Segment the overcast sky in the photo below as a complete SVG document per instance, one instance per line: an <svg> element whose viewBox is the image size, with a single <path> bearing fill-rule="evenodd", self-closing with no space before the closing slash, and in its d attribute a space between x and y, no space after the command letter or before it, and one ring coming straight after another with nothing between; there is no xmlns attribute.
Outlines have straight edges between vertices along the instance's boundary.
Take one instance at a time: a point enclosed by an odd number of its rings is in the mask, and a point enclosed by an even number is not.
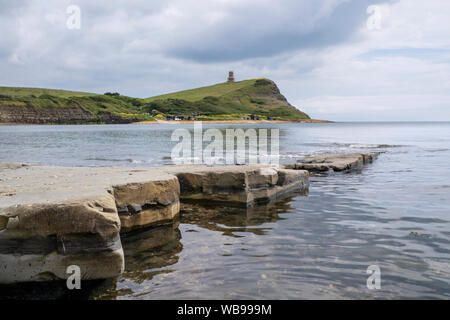
<svg viewBox="0 0 450 320"><path fill-rule="evenodd" d="M342 121L403 120L450 120L450 0L399 0L395 1L345 0L122 0L115 1L99 0L0 0L0 86L42 87L96 92L117 91L125 95L144 97L223 82L229 70L234 70L237 80L264 77L274 80L291 103L314 118ZM67 20L72 23L75 16L66 10L71 5L77 5L81 11L81 27L73 29L67 28Z"/></svg>

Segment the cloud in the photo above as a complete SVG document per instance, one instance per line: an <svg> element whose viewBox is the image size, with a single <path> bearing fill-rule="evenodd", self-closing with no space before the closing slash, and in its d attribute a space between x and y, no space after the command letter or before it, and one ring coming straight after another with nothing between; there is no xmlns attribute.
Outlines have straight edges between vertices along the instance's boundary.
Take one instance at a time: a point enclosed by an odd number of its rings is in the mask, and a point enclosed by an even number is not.
<svg viewBox="0 0 450 320"><path fill-rule="evenodd" d="M337 120L441 120L450 119L450 41L444 29L450 30L450 23L442 12L450 12L450 3L437 0L425 3L418 1L399 1L395 3L380 5L381 13L381 30L369 30L362 25L359 31L359 41L355 43L343 43L320 53L322 64L300 78L293 81L293 85L302 88L300 93L290 94L296 101L296 105L303 108L314 116Z"/></svg>
<svg viewBox="0 0 450 320"><path fill-rule="evenodd" d="M424 95L410 94L408 95L352 96L324 96L295 101L297 104L303 106L305 111L318 115L327 116L331 116L338 121L391 121L394 119L402 121L440 121L450 118L450 95Z"/></svg>
<svg viewBox="0 0 450 320"><path fill-rule="evenodd" d="M375 1L362 0L332 0L320 1L312 0L302 1L292 0L279 2L267 1L190 1L183 0L179 18L174 21L173 32L164 46L165 52L172 56L185 59L190 59L200 62L223 61L232 61L250 58L271 56L293 50L326 47L349 39L358 27L367 18L365 10L369 4ZM193 2L197 3L196 10L188 11L193 6ZM187 11L191 14L182 14ZM217 3L221 4L218 9Z"/></svg>
<svg viewBox="0 0 450 320"><path fill-rule="evenodd" d="M443 0L420 1L416 0L378 1L364 0L284 0L275 2L267 0L138 0L134 1L40 0L0 1L0 85L47 87L98 92L115 91L134 96L144 97L224 81L228 70L235 70L238 79L266 76L275 80L289 100L318 118L355 120L370 117L383 102L393 111L398 106L415 106L412 114L419 119L424 118L432 107L447 116L445 108L449 108L446 98L450 91L450 41L448 37L450 2ZM68 30L66 8L72 4L80 5L82 25L81 30ZM367 15L366 8L375 3L381 14L381 30L369 30L366 25ZM355 106L357 102L369 107L356 114L354 109L336 106ZM400 119L401 112L389 112L393 120ZM417 104L418 100L424 104L422 108Z"/></svg>
<svg viewBox="0 0 450 320"><path fill-rule="evenodd" d="M70 31L65 28L66 10L72 1L37 0L33 1L20 1L14 5L5 5L2 9L5 15L4 26L9 32L2 35L9 43L1 46L4 51L11 50L11 54L25 59L29 51L33 51L33 55L38 55L49 45L57 50L78 52L82 49L121 54L131 52L150 54L156 53L175 58L203 63L207 62L238 61L245 59L274 56L289 51L308 48L324 47L344 41L352 36L356 29L366 18L365 8L374 0L285 0L276 3L268 0L190 0L150 1L117 1L112 4L107 0L77 2L82 12L83 28L78 31Z"/></svg>

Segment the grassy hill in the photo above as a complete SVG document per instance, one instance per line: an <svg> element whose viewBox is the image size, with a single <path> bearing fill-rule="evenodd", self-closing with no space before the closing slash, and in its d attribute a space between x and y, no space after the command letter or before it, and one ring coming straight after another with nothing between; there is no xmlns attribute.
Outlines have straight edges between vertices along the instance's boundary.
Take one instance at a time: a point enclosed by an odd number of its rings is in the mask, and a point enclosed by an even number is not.
<svg viewBox="0 0 450 320"><path fill-rule="evenodd" d="M262 78L230 83L223 83L205 87L177 92L144 99L149 105L146 106L148 112L154 114L159 111L165 114L182 114L189 115L193 113L207 114L211 117L219 118L233 115L236 116L248 114L253 114L265 117L276 117L284 119L309 119L309 116L292 106L280 92L274 81Z"/></svg>
<svg viewBox="0 0 450 320"><path fill-rule="evenodd" d="M215 85L142 99L123 96L116 94L98 94L74 91L34 88L0 87L0 122L47 123L122 123L149 120L156 118L163 119L168 116L200 114L199 120L219 120L238 119L243 115L253 114L262 117L275 117L279 119L309 119L308 115L291 106L273 81L266 79L254 79L231 83L223 83Z"/></svg>
<svg viewBox="0 0 450 320"><path fill-rule="evenodd" d="M256 83L256 79L254 80L246 80L238 82L232 82L222 83L210 86L202 87L194 89L187 90L156 96L144 100L153 101L161 99L181 99L193 102L198 101L208 96L219 97L229 94L235 91L250 87Z"/></svg>
<svg viewBox="0 0 450 320"><path fill-rule="evenodd" d="M140 99L117 95L108 95L62 90L34 88L0 87L0 122L41 123L124 123L154 119L142 111L142 107L145 103Z"/></svg>
<svg viewBox="0 0 450 320"><path fill-rule="evenodd" d="M74 97L91 96L96 94L82 92L72 91L52 89L36 88L11 87L0 87L0 94L9 96L14 97L25 97L34 95L35 96L39 96L43 94L49 95L62 98Z"/></svg>

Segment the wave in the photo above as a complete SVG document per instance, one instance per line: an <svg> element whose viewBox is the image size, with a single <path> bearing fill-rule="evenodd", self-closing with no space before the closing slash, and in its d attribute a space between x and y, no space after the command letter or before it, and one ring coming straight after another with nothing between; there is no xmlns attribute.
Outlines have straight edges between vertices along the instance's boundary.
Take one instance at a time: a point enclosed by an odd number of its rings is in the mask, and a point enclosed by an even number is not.
<svg viewBox="0 0 450 320"><path fill-rule="evenodd" d="M405 147L405 145L400 145L380 144L369 144L349 143L334 143L331 145L338 147L352 148L359 149L377 149L394 148L398 148Z"/></svg>
<svg viewBox="0 0 450 320"><path fill-rule="evenodd" d="M372 144L350 143L339 143L335 142L337 143L302 143L299 145L310 147L328 147L349 148L355 148L370 149L375 148L373 149L380 148L397 148L406 147L406 145L376 144Z"/></svg>
<svg viewBox="0 0 450 320"><path fill-rule="evenodd" d="M124 162L137 164L142 163L151 162L150 160L146 161L142 160L130 159L123 159L105 158L100 158L96 157L94 158L88 158L83 160L88 161L96 161L115 162Z"/></svg>
<svg viewBox="0 0 450 320"><path fill-rule="evenodd" d="M433 153L438 152L446 152L450 151L450 149L440 148L442 149L436 148L438 149L425 149L425 151Z"/></svg>

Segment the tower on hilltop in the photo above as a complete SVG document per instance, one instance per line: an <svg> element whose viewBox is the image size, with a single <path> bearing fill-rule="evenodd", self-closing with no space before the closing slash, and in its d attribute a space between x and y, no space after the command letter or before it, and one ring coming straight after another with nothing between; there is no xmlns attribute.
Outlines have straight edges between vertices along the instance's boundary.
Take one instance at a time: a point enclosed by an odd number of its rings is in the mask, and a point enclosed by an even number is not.
<svg viewBox="0 0 450 320"><path fill-rule="evenodd" d="M235 82L234 73L233 71L229 71L228 79L227 82Z"/></svg>

